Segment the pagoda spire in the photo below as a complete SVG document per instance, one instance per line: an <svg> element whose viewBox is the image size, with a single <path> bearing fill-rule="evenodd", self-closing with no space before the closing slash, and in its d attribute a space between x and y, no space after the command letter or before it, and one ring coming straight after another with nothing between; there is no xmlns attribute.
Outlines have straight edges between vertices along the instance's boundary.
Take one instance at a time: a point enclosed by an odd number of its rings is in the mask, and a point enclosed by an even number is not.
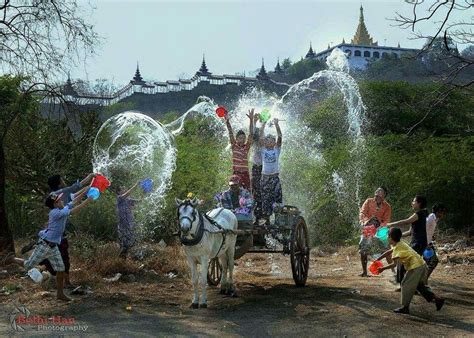
<svg viewBox="0 0 474 338"><path fill-rule="evenodd" d="M76 95L78 94L77 92L74 88L72 82L70 78L70 72L68 72L68 76L66 82L61 91L64 95L78 96Z"/></svg>
<svg viewBox="0 0 474 338"><path fill-rule="evenodd" d="M262 64L259 72L256 77L257 77L257 79L263 80L268 78L268 75L265 68L264 63L264 58L262 58Z"/></svg>
<svg viewBox="0 0 474 338"><path fill-rule="evenodd" d="M372 46L376 46L379 44L375 41L373 41L373 39L368 32L368 31L365 24L364 17L363 8L361 4L360 10L359 23L355 34L352 40L351 39L351 44L362 45Z"/></svg>
<svg viewBox="0 0 474 338"><path fill-rule="evenodd" d="M137 66L135 74L131 81L131 83L136 84L143 84L144 82L139 69L139 64L137 60Z"/></svg>
<svg viewBox="0 0 474 338"><path fill-rule="evenodd" d="M198 71L196 74L199 75L210 75L213 73L210 73L207 67L205 60L205 54L203 54L203 57L200 69Z"/></svg>
<svg viewBox="0 0 474 338"><path fill-rule="evenodd" d="M278 57L277 63L275 69L274 68L275 73L282 73L283 71L283 70L280 65L279 60L279 59Z"/></svg>
<svg viewBox="0 0 474 338"><path fill-rule="evenodd" d="M310 42L310 46L308 51L305 57L306 58L314 58L316 54L314 52L312 48L312 42Z"/></svg>

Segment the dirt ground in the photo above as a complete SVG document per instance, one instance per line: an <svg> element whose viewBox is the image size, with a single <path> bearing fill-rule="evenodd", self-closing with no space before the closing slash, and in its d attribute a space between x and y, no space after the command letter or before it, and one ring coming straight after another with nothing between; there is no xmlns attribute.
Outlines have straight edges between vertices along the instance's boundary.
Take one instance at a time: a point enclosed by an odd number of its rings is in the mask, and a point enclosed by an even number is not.
<svg viewBox="0 0 474 338"><path fill-rule="evenodd" d="M71 304L58 303L54 298L54 290L46 291L20 273L0 276L0 289L6 282L21 285L23 289L8 295L4 293L0 294L0 336L27 335L154 336L302 336L474 336L474 251L472 247L464 251L465 259L457 260L458 264L454 264L445 255L441 255L441 261L430 282L433 290L446 298L445 307L437 313L434 304L427 303L421 296L415 296L411 308L411 315L396 315L391 311L399 305L400 293L394 292L393 275L387 270L383 275L366 278L357 277L360 269L356 248L342 248L337 253L323 253L319 250L312 250L309 279L306 287L295 287L292 280L289 257L278 254L247 254L237 262L235 277L239 298L228 298L221 296L216 288L208 287L209 309L189 310L192 294L189 277L185 275L172 278L161 273L151 276L99 284L93 287L93 293L86 296L75 296ZM51 326L41 331L37 325L22 325L24 332L14 331L9 321L15 303L26 307L32 316L73 318L74 324L68 325L79 327L84 331L50 331L59 328Z"/></svg>

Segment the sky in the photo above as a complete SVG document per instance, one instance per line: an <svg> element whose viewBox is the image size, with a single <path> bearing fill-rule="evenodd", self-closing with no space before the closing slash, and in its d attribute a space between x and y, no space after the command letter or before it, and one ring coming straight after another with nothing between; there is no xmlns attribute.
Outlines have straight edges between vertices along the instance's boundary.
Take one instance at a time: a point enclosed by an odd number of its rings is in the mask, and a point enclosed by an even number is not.
<svg viewBox="0 0 474 338"><path fill-rule="evenodd" d="M266 1L262 0L244 1L199 1L195 0L181 1L113 1L93 0L82 4L88 11L96 31L102 38L102 43L97 49L97 56L88 60L87 64L71 71L71 77L89 80L105 78L119 85L127 83L133 77L138 61L141 73L145 80L165 81L192 77L199 67L204 53L208 68L214 74L231 74L254 71L260 67L263 57L267 70L273 69L277 61L288 57L295 62L307 53L310 41L316 53L343 41L350 42L357 28L359 17L359 6L363 5L366 25L371 36L381 45L420 48L424 42L420 40L410 40L410 31L397 28L389 19L394 17L397 11L408 15L412 7L400 0L380 1ZM433 30L433 23L426 27Z"/></svg>

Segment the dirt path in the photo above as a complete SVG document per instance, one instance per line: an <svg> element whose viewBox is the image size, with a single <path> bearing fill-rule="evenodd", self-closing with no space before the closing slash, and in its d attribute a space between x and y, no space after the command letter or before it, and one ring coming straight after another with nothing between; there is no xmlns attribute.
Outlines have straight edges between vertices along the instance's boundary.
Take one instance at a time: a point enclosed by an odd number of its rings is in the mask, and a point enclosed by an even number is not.
<svg viewBox="0 0 474 338"><path fill-rule="evenodd" d="M235 336L361 336L474 336L474 265L456 265L445 268L446 264L440 264L432 279L433 290L447 297L446 306L440 312L436 311L434 305L426 303L423 298L415 296L410 316L392 314L392 309L398 306L399 293L393 291L395 287L390 281L391 273L387 272L382 276L367 278L356 277L359 270L358 259L353 250L333 255L311 258L310 276L306 287L298 288L293 285L289 268L289 258L278 255L245 255L236 268L236 276L239 298L225 298L219 295L216 289L209 288L209 309L188 310L192 292L187 280L178 278L157 283L152 281L144 282L116 283L87 296L78 296L72 304L58 306L52 298L37 296L28 297L24 295L18 299L35 315L73 317L78 325L87 326L85 333L99 336L150 336L154 335ZM8 318L14 297L1 296L0 313L0 336L13 334ZM40 331L34 326L27 326L27 333L36 335L51 334L51 331ZM131 304L131 310L125 308Z"/></svg>

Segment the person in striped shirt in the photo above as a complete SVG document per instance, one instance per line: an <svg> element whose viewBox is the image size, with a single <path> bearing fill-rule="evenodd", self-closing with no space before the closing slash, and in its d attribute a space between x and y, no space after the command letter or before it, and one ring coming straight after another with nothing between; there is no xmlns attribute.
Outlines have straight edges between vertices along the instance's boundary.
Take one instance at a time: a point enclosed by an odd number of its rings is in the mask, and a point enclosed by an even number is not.
<svg viewBox="0 0 474 338"><path fill-rule="evenodd" d="M232 127L230 123L230 117L226 115L226 124L229 134L229 138L231 146L232 152L232 166L233 174L239 176L242 187L251 192L250 176L248 166L248 161L249 151L253 141L254 115L254 109L251 109L247 115L250 121L249 132L248 138L243 130L239 130L235 137L234 135Z"/></svg>

